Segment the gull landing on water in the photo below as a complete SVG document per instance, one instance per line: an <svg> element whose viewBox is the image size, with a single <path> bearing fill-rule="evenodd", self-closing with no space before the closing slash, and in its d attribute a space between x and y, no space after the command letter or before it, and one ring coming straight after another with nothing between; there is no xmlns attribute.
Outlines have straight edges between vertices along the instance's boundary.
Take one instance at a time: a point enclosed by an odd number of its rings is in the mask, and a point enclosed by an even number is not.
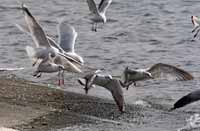
<svg viewBox="0 0 200 131"><path fill-rule="evenodd" d="M107 20L105 14L107 9L110 5L112 1L113 0L101 0L100 4L99 5L97 9L97 7L94 1L95 0L87 0L87 3L89 7L90 12L93 14L93 18L91 20L93 21L92 30L93 31L95 31L96 33L97 29L97 23L106 23Z"/></svg>
<svg viewBox="0 0 200 131"><path fill-rule="evenodd" d="M192 23L194 27L194 29L192 31L193 34L196 30L196 33L194 34L194 38L196 38L200 30L200 18L199 18L196 16L191 16Z"/></svg>
<svg viewBox="0 0 200 131"><path fill-rule="evenodd" d="M128 88L133 82L135 86L136 84L136 82L139 81L150 79L161 78L169 75L171 76L170 78L166 77L166 78L170 79L174 77L176 81L177 80L192 80L193 78L193 76L187 72L181 69L171 65L160 63L158 63L149 68L145 69L141 69L133 70L129 69L128 67L124 70L123 75L124 82L123 83L127 89L128 91Z"/></svg>
<svg viewBox="0 0 200 131"><path fill-rule="evenodd" d="M83 80L82 78L78 80L79 83L84 86L84 91L85 89L86 95L88 93L89 89L94 88L96 84L97 85L105 88L108 90L109 90L113 97L117 105L120 112L124 112L125 111L124 102L124 98L122 88L123 85L120 83L123 83L119 80L115 79L113 79L111 75L103 75L98 72L100 71L96 71L96 72L88 74L83 77Z"/></svg>

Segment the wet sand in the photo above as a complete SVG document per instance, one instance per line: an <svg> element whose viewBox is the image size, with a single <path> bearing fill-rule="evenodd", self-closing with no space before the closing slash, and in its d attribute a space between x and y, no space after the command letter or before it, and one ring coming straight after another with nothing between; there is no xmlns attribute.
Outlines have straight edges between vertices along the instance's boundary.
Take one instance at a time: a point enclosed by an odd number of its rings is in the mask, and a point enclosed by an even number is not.
<svg viewBox="0 0 200 131"><path fill-rule="evenodd" d="M130 104L126 104L126 112L122 114L118 111L117 107L113 101L108 99L99 98L71 92L65 91L59 89L49 88L45 86L42 86L32 82L24 80L12 78L4 78L6 77L0 79L0 106L1 104L0 113L0 127L6 127L26 131L54 131L77 130L125 130L150 131L160 131L158 130L166 131L174 129L181 127L185 124L184 119L189 116L188 112L183 115L182 111L174 112L169 112L166 108L156 104L150 107L147 107L139 105Z"/></svg>

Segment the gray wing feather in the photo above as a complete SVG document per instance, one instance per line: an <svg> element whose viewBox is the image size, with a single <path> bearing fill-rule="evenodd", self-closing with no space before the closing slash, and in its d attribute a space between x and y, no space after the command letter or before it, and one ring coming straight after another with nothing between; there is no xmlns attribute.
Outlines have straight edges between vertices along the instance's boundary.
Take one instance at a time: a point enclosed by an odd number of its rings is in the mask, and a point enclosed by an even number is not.
<svg viewBox="0 0 200 131"><path fill-rule="evenodd" d="M50 37L48 35L47 38L49 42L50 45L56 48L62 53L63 53L63 49Z"/></svg>
<svg viewBox="0 0 200 131"><path fill-rule="evenodd" d="M163 76L163 75L167 75L168 74L173 76L177 79L175 80L192 80L193 78L193 76L187 72L181 69L171 65L160 63L153 65L150 69L146 70L151 73L154 78L159 78Z"/></svg>
<svg viewBox="0 0 200 131"><path fill-rule="evenodd" d="M27 7L23 6L22 5L22 9L24 12L25 16L25 20L27 24L28 28L28 30L29 30L34 42L35 42L36 46L39 47L39 46L50 47L50 45L46 37L46 35L42 28L37 21L30 12Z"/></svg>
<svg viewBox="0 0 200 131"><path fill-rule="evenodd" d="M18 29L24 33L25 33L31 36L30 32L28 27L23 25L15 24L15 25Z"/></svg>
<svg viewBox="0 0 200 131"><path fill-rule="evenodd" d="M96 14L98 13L98 10L96 5L94 1L95 0L87 0L87 2L90 12Z"/></svg>
<svg viewBox="0 0 200 131"><path fill-rule="evenodd" d="M110 83L106 86L103 88L105 88L110 91L117 105L119 110L122 112L124 112L125 108L124 110L124 98L121 84L120 84L119 80L113 79L112 79Z"/></svg>
<svg viewBox="0 0 200 131"><path fill-rule="evenodd" d="M61 21L58 26L57 29L58 29L59 37L59 42L58 42L60 46L64 51L69 52L74 52L74 49L75 41L77 37L77 33L74 28L74 27L68 24L66 23L68 22L62 21Z"/></svg>
<svg viewBox="0 0 200 131"><path fill-rule="evenodd" d="M98 9L100 13L105 13L107 9L110 5L112 1L113 0L101 0L100 4L99 5Z"/></svg>
<svg viewBox="0 0 200 131"><path fill-rule="evenodd" d="M47 34L47 38L49 42L49 44L56 48L61 52L63 52L62 48L49 36ZM16 24L14 25L21 31L31 36L30 31L27 26Z"/></svg>

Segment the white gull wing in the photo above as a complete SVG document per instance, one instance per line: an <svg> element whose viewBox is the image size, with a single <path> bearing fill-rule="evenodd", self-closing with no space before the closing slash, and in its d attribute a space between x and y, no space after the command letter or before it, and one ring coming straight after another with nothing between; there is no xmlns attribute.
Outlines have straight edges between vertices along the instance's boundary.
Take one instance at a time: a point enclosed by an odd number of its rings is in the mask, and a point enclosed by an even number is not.
<svg viewBox="0 0 200 131"><path fill-rule="evenodd" d="M23 5L22 4L22 9L24 13L26 23L28 27L28 31L29 30L34 42L36 45L36 47L42 46L46 47L50 47L50 45L48 41L45 33L42 28L37 21L33 16L28 9L28 8Z"/></svg>
<svg viewBox="0 0 200 131"><path fill-rule="evenodd" d="M112 1L113 0L101 0L101 1L98 8L99 12L105 14L105 13L107 9L110 5Z"/></svg>
<svg viewBox="0 0 200 131"><path fill-rule="evenodd" d="M64 51L69 52L74 52L74 49L75 41L77 37L77 32L76 32L74 27L70 25L64 20L63 20L58 24L57 28L59 36L59 40L58 42L60 46Z"/></svg>
<svg viewBox="0 0 200 131"><path fill-rule="evenodd" d="M87 2L90 12L94 14L98 14L98 10L96 5L94 1L95 0L87 0Z"/></svg>
<svg viewBox="0 0 200 131"><path fill-rule="evenodd" d="M15 25L18 29L24 33L26 33L26 34L31 36L30 32L28 27L24 25L15 24Z"/></svg>
<svg viewBox="0 0 200 131"><path fill-rule="evenodd" d="M147 69L147 72L150 72L154 79L155 78L160 78L164 77L168 75L173 76L169 78L168 77L166 78L171 79L173 77L175 77L175 80L192 80L193 78L193 76L187 72L182 69L176 67L171 65L160 63L153 65L151 68Z"/></svg>
<svg viewBox="0 0 200 131"><path fill-rule="evenodd" d="M59 64L64 66L64 70L66 70L70 72L79 73L81 73L82 72L79 66L79 64L75 63L77 62L71 61L70 60L65 58L65 56L59 55L57 55L54 61L56 64Z"/></svg>
<svg viewBox="0 0 200 131"><path fill-rule="evenodd" d="M49 42L49 44L57 49L61 52L63 52L62 48L52 39L54 38L51 38L51 37L47 35L48 36L46 36ZM30 36L31 36L31 34L27 26L23 25L15 24L15 25L18 29L24 33L25 33Z"/></svg>

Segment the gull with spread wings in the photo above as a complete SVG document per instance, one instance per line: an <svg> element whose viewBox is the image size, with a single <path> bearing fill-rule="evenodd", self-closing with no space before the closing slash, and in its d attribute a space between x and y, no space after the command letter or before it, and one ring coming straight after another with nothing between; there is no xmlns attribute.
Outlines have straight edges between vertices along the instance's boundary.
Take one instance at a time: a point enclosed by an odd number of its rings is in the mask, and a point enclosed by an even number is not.
<svg viewBox="0 0 200 131"><path fill-rule="evenodd" d="M100 4L99 5L97 9L97 7L94 1L95 0L87 0L87 3L89 7L90 12L92 13L93 17L91 20L93 21L92 30L93 31L97 31L97 23L106 23L107 19L106 20L106 16L105 14L107 9L110 5L112 1L113 0L101 0Z"/></svg>
<svg viewBox="0 0 200 131"><path fill-rule="evenodd" d="M26 23L28 28L27 27L27 32L29 33L33 40L36 46L36 48L31 47L29 46L25 49L27 49L28 56L30 56L33 61L33 67L40 59L39 65L36 72L34 76L40 77L42 72L50 73L52 72L56 72L61 70L66 70L74 72L81 72L81 70L75 65L80 65L81 67L83 60L79 57L74 57L76 54L73 49L74 43L77 35L76 34L75 30L73 30L73 27L70 26L65 24L65 26L62 22L59 24L59 28L63 28L59 30L60 34L59 39L61 43L60 45L56 44L51 38L46 35L42 28L37 21L30 12L26 6L22 5L22 9L24 14ZM68 53L64 52L68 47ZM64 78L62 78L62 82L64 85ZM48 68L43 68L45 67L44 65L48 66ZM62 34L65 32L66 36ZM62 38L65 36L66 38ZM71 40L67 39L67 38L71 38L69 39ZM67 29L71 29L72 30L69 30ZM67 30L65 31L66 28ZM71 35L70 32L70 31L71 31ZM70 55L68 54L71 53ZM72 56L73 53L73 57Z"/></svg>
<svg viewBox="0 0 200 131"><path fill-rule="evenodd" d="M123 83L127 89L133 82L135 86L136 84L136 82L139 81L150 79L160 78L164 78L171 79L175 78L175 80L192 80L193 78L193 76L187 72L181 69L171 65L160 63L158 63L149 68L145 69L139 69L135 70L129 69L127 66L125 69L122 76L124 80ZM169 76L171 77L166 77Z"/></svg>
<svg viewBox="0 0 200 131"><path fill-rule="evenodd" d="M123 112L125 111L124 102L124 98L123 94L122 87L123 86L121 81L113 78L112 77L111 75L106 75L100 74L100 71L98 70L92 73L87 74L82 78L81 78L77 81L82 85L84 86L84 91L85 89L86 95L88 93L89 89L94 88L96 84L97 85L103 87L108 90L109 90L113 97L118 107L119 111Z"/></svg>

